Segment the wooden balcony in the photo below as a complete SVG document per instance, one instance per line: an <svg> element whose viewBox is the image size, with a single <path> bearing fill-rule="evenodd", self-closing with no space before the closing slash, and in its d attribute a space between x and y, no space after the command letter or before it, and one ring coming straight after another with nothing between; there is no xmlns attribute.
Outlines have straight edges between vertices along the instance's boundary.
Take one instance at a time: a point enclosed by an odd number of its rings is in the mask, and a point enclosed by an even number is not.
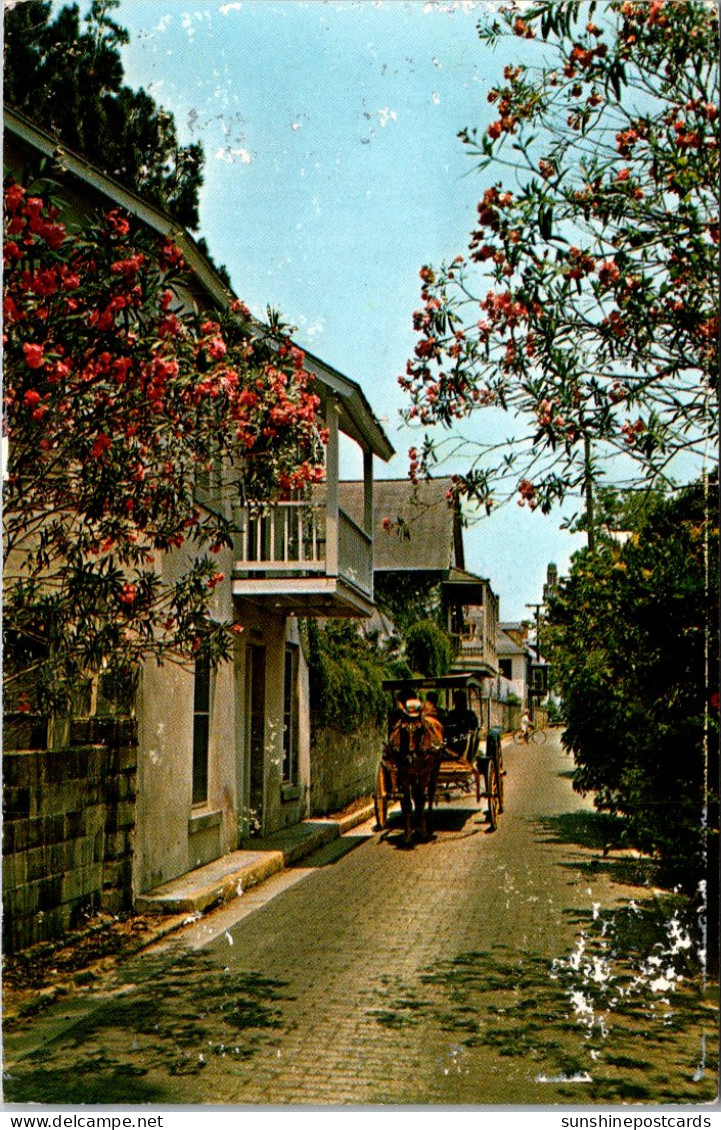
<svg viewBox="0 0 721 1130"><path fill-rule="evenodd" d="M452 671L474 671L493 675L497 675L496 656L488 651L484 646L482 640L476 638L468 639L457 633L451 633L451 639L453 654Z"/></svg>
<svg viewBox="0 0 721 1130"><path fill-rule="evenodd" d="M300 616L368 616L373 610L373 556L372 537L362 529L343 511L329 506L327 500L281 502L258 513L246 508L239 515L238 555L234 563L233 592L235 596L251 599L277 611Z"/></svg>

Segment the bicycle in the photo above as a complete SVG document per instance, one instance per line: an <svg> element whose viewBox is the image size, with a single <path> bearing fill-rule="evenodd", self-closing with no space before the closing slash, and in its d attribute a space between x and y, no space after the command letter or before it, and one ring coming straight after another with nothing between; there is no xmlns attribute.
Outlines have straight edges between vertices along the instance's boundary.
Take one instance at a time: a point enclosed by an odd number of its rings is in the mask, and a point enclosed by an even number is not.
<svg viewBox="0 0 721 1130"><path fill-rule="evenodd" d="M532 743L536 745L543 745L546 741L546 732L542 729L538 729L530 726L527 730L519 730L513 733L513 739L516 744L527 744Z"/></svg>

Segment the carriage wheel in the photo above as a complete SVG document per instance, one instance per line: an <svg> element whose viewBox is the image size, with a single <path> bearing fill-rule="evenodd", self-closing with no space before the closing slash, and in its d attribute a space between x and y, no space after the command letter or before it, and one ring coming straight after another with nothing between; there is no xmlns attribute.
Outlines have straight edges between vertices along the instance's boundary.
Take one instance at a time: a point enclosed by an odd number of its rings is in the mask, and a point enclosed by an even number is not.
<svg viewBox="0 0 721 1130"><path fill-rule="evenodd" d="M376 781L376 791L374 795L374 804L376 823L380 830L385 830L387 826L388 800L388 796L385 790L385 776L382 764L378 769Z"/></svg>
<svg viewBox="0 0 721 1130"><path fill-rule="evenodd" d="M495 764L497 784L498 786L498 809L499 813L502 813L504 808L504 777L500 759Z"/></svg>
<svg viewBox="0 0 721 1130"><path fill-rule="evenodd" d="M486 788L488 803L488 818L492 832L496 830L498 823L498 818L500 810L499 805L499 800L498 779L494 763L491 759L488 764L486 771Z"/></svg>

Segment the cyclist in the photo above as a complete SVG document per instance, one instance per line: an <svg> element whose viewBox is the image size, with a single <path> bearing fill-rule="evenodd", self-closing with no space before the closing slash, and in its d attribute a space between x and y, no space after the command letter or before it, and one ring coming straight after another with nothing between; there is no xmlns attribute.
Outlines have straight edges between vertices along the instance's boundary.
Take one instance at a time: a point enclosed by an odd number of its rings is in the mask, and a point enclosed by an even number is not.
<svg viewBox="0 0 721 1130"><path fill-rule="evenodd" d="M528 743L531 735L535 728L527 711L523 715L521 721L522 740L526 743Z"/></svg>

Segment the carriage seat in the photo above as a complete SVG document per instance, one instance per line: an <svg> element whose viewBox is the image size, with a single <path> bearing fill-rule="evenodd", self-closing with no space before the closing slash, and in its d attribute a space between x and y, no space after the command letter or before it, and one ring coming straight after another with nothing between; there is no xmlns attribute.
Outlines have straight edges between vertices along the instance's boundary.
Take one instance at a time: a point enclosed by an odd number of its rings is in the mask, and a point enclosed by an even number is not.
<svg viewBox="0 0 721 1130"><path fill-rule="evenodd" d="M453 735L448 741L446 747L447 751L446 760L455 760L468 762L472 766L478 754L479 732L475 729L462 734Z"/></svg>

